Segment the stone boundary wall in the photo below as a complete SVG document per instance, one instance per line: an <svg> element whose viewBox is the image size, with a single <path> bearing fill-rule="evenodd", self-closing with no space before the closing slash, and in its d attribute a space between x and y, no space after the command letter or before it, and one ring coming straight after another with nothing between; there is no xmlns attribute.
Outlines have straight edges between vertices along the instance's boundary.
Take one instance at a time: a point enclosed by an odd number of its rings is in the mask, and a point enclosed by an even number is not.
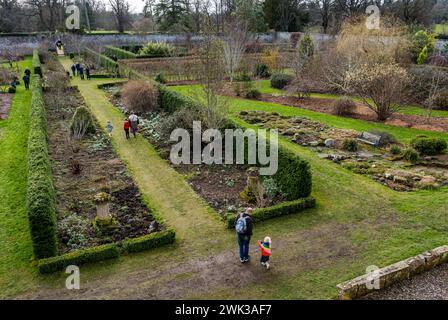
<svg viewBox="0 0 448 320"><path fill-rule="evenodd" d="M417 274L430 270L439 265L448 262L448 245L444 245L418 255L398 262L385 267L378 270L380 289L386 288L399 281L407 279ZM371 289L367 288L367 284L372 276L370 274L366 274L335 286L338 288L338 299L343 300L357 299L369 293L376 291L376 289Z"/></svg>

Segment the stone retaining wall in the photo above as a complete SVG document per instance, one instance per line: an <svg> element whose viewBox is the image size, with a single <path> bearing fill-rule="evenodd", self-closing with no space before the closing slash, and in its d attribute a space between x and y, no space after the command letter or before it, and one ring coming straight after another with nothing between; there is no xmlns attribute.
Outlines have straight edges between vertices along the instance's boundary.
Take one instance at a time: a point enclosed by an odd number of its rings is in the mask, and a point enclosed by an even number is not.
<svg viewBox="0 0 448 320"><path fill-rule="evenodd" d="M448 262L448 245L445 245L404 260L385 267L378 270L379 282L380 289L385 288L399 281L407 279L422 272L430 270L439 265ZM337 285L338 293L338 298L341 300L356 299L376 290L368 288L369 279L372 277L371 274L366 274Z"/></svg>

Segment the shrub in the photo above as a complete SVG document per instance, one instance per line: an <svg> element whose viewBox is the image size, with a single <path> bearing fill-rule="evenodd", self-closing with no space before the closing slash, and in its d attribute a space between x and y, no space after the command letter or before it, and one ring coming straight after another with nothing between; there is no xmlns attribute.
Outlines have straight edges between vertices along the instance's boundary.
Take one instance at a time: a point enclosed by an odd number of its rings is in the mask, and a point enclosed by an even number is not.
<svg viewBox="0 0 448 320"><path fill-rule="evenodd" d="M156 42L152 43L149 43L144 46L140 49L138 54L141 56L156 57L167 57L172 56L175 54L176 48L172 45L168 43L162 42Z"/></svg>
<svg viewBox="0 0 448 320"><path fill-rule="evenodd" d="M444 151L447 147L447 143L444 139L438 138L430 138L422 136L416 138L411 141L411 146L422 155L435 155L443 153Z"/></svg>
<svg viewBox="0 0 448 320"><path fill-rule="evenodd" d="M344 140L342 145L342 149L351 152L356 152L358 149L358 144L357 140L348 138Z"/></svg>
<svg viewBox="0 0 448 320"><path fill-rule="evenodd" d="M153 233L140 237L132 239L127 239L123 241L123 250L129 253L138 252L155 248L165 245L174 243L175 239L175 231L172 229L168 229L163 231Z"/></svg>
<svg viewBox="0 0 448 320"><path fill-rule="evenodd" d="M122 49L117 47L111 46L106 46L104 47L105 51L104 52L106 56L111 57L116 57L119 59L133 59L137 58L137 55L133 53Z"/></svg>
<svg viewBox="0 0 448 320"><path fill-rule="evenodd" d="M400 155L402 151L400 147L396 145L393 145L390 149L391 154L394 155Z"/></svg>
<svg viewBox="0 0 448 320"><path fill-rule="evenodd" d="M163 72L159 72L159 74L158 72L154 79L155 81L161 83L161 84L165 84L167 81L165 74Z"/></svg>
<svg viewBox="0 0 448 320"><path fill-rule="evenodd" d="M70 53L69 56L69 57L72 61L75 57L75 54L74 53Z"/></svg>
<svg viewBox="0 0 448 320"><path fill-rule="evenodd" d="M267 65L263 63L259 63L255 65L254 70L254 76L262 78L269 78L271 75L268 65Z"/></svg>
<svg viewBox="0 0 448 320"><path fill-rule="evenodd" d="M30 231L33 244L33 248L34 256L38 259L50 257L57 254L56 217L55 192L52 179L50 161L48 154L47 135L46 127L47 121L45 109L42 94L41 80L39 75L34 75L32 83L32 97L30 119L30 127L28 141L28 173L27 196L27 207Z"/></svg>
<svg viewBox="0 0 448 320"><path fill-rule="evenodd" d="M405 150L403 154L404 159L405 159L410 162L414 164L418 162L420 158L418 153L415 149L409 148Z"/></svg>
<svg viewBox="0 0 448 320"><path fill-rule="evenodd" d="M249 99L257 99L261 97L261 94L259 90L255 89L250 89L250 90L246 92L245 97Z"/></svg>
<svg viewBox="0 0 448 320"><path fill-rule="evenodd" d="M277 73L278 74L273 74L270 81L271 85L272 88L281 89L282 89L289 84L290 84L293 78L293 76L285 74Z"/></svg>
<svg viewBox="0 0 448 320"><path fill-rule="evenodd" d="M78 266L83 264L101 261L108 259L117 258L119 255L119 249L116 244L108 244L85 249L77 250L63 255L39 260L38 264L38 268L39 272L43 274L50 273L62 270L70 265L76 265Z"/></svg>
<svg viewBox="0 0 448 320"><path fill-rule="evenodd" d="M37 49L33 51L32 66L33 66L34 74L37 74L42 77L42 73L41 64L39 56L39 52Z"/></svg>
<svg viewBox="0 0 448 320"><path fill-rule="evenodd" d="M8 93L12 94L16 93L16 89L13 87L9 87L8 89Z"/></svg>
<svg viewBox="0 0 448 320"><path fill-rule="evenodd" d="M356 105L352 100L347 97L341 97L334 102L333 107L333 114L339 116L348 116L352 115L355 111L356 109Z"/></svg>
<svg viewBox="0 0 448 320"><path fill-rule="evenodd" d="M447 110L448 110L448 89L444 89L446 90L442 90L438 96L436 98L434 102L435 106L436 109Z"/></svg>
<svg viewBox="0 0 448 320"><path fill-rule="evenodd" d="M70 125L70 131L71 135L77 139L82 139L85 135L91 133L92 135L96 131L94 122L91 114L88 108L83 106L79 106L76 110L72 118Z"/></svg>
<svg viewBox="0 0 448 320"><path fill-rule="evenodd" d="M124 85L121 90L121 95L125 104L129 110L136 112L151 112L155 110L157 106L157 91L151 83L147 81L139 80L131 80Z"/></svg>
<svg viewBox="0 0 448 320"><path fill-rule="evenodd" d="M60 232L62 241L69 247L73 249L77 249L85 247L88 245L88 239L87 235L89 223L88 221L79 216L75 212L62 220L60 224Z"/></svg>
<svg viewBox="0 0 448 320"><path fill-rule="evenodd" d="M234 76L233 80L236 81L243 82L247 82L251 81L251 78L249 74L245 72L242 73L238 75Z"/></svg>
<svg viewBox="0 0 448 320"><path fill-rule="evenodd" d="M305 198L287 202L284 202L280 204L265 208L259 208L254 210L252 216L253 221L257 222L266 220L281 216L298 213L307 209L315 207L316 203L315 199L312 197ZM228 228L233 228L234 226L235 215L231 214L226 216L226 223Z"/></svg>

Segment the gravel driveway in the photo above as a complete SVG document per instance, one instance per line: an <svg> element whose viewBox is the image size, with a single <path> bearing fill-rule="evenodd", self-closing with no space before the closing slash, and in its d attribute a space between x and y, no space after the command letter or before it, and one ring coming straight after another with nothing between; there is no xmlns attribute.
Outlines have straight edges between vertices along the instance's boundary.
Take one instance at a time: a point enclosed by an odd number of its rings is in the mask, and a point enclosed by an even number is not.
<svg viewBox="0 0 448 320"><path fill-rule="evenodd" d="M442 300L448 300L448 262L427 272L417 275L410 279L399 282L385 289L369 294L359 300Z"/></svg>

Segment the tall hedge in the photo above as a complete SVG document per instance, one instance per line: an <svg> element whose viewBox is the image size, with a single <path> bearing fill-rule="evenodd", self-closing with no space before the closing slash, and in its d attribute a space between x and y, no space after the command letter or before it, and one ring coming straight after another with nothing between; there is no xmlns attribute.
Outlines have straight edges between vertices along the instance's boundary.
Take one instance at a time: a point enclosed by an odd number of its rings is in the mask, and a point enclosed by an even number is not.
<svg viewBox="0 0 448 320"><path fill-rule="evenodd" d="M27 203L29 226L33 244L34 255L38 259L50 257L57 254L57 238L55 194L52 178L50 162L48 154L47 135L46 127L47 123L46 113L43 100L40 75L33 75L32 86L32 100L30 118L30 126L28 142L28 172Z"/></svg>
<svg viewBox="0 0 448 320"><path fill-rule="evenodd" d="M37 49L36 48L33 52L32 66L33 68L34 74L36 74L42 77L42 73L41 64L39 57L39 53Z"/></svg>
<svg viewBox="0 0 448 320"><path fill-rule="evenodd" d="M124 50L120 48L113 46L105 46L104 49L105 49L104 52L105 55L111 58L115 56L118 59L134 59L138 57L138 55L132 52Z"/></svg>
<svg viewBox="0 0 448 320"><path fill-rule="evenodd" d="M158 100L158 104L159 108L169 113L172 113L184 107L191 105L193 101L187 97L179 93L174 91L163 85L157 83L158 93L159 91Z"/></svg>

